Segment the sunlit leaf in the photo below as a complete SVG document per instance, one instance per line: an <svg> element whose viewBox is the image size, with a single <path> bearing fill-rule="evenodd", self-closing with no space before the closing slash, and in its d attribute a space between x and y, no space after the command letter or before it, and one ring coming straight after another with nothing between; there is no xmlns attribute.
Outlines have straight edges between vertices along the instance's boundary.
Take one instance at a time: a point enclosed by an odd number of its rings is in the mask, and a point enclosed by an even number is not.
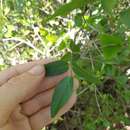
<svg viewBox="0 0 130 130"><path fill-rule="evenodd" d="M49 42L54 43L57 41L58 37L55 35L47 35L46 38Z"/></svg>

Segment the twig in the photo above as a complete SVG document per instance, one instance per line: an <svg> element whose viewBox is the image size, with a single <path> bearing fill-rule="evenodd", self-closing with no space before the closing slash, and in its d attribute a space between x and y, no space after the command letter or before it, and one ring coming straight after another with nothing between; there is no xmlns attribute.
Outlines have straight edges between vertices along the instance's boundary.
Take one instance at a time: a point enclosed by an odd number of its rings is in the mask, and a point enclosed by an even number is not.
<svg viewBox="0 0 130 130"><path fill-rule="evenodd" d="M92 69L94 72L95 69L93 61L92 55L89 53L91 65L92 65Z"/></svg>
<svg viewBox="0 0 130 130"><path fill-rule="evenodd" d="M39 28L38 27L34 27L33 25L34 35L34 40L37 41L35 37L38 37L38 40L40 40L40 42L43 46L45 50L45 57L50 57L50 54L48 50L49 50L47 46L41 37L39 33Z"/></svg>
<svg viewBox="0 0 130 130"><path fill-rule="evenodd" d="M74 43L76 43L76 40L79 33L82 29L79 29L76 33L74 39Z"/></svg>
<svg viewBox="0 0 130 130"><path fill-rule="evenodd" d="M49 52L53 52L51 51L55 50L56 47L60 46L61 42L68 36L68 33L64 35L58 39L55 45L51 48Z"/></svg>
<svg viewBox="0 0 130 130"><path fill-rule="evenodd" d="M81 95L89 89L90 88L86 88L84 89L77 94L79 97Z"/></svg>
<svg viewBox="0 0 130 130"><path fill-rule="evenodd" d="M97 90L95 86L95 95L96 101L100 114L102 113L100 105L98 101L97 94Z"/></svg>
<svg viewBox="0 0 130 130"><path fill-rule="evenodd" d="M81 58L80 56L81 59L90 61L90 58L82 56ZM101 61L93 58L93 61L97 62L102 63Z"/></svg>
<svg viewBox="0 0 130 130"><path fill-rule="evenodd" d="M24 41L26 40L24 40L19 38L14 37L12 38L8 38L0 39L0 41L5 42L13 41L17 42L21 42L22 45L22 43L27 45L28 46L32 48L36 51L44 56L44 53L33 45L29 40Z"/></svg>
<svg viewBox="0 0 130 130"><path fill-rule="evenodd" d="M55 45L55 46L52 47L49 52L53 51L53 49L54 51L56 47L60 46L60 45L65 38L73 34L73 32L77 31L74 29L70 30L68 32L58 39Z"/></svg>
<svg viewBox="0 0 130 130"><path fill-rule="evenodd" d="M97 50L102 57L103 55L101 51L96 44L94 40L93 42L92 42L94 46Z"/></svg>
<svg viewBox="0 0 130 130"><path fill-rule="evenodd" d="M14 49L24 43L20 42L11 48L6 51L10 51L14 50Z"/></svg>

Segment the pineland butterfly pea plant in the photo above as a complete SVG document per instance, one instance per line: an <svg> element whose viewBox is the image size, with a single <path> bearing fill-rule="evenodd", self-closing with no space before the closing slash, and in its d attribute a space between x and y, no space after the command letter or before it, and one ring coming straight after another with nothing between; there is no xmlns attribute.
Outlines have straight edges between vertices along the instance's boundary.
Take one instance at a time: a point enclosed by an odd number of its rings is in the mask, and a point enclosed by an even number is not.
<svg viewBox="0 0 130 130"><path fill-rule="evenodd" d="M46 129L52 130L56 129L75 130L73 129L82 130L107 130L105 129L115 130L126 129L126 126L130 126L130 69L130 0L28 0L1 0L0 7L0 70L9 67L10 65L41 58L55 58L59 60L45 65L46 71L46 76L54 76L68 71L69 66L71 66L72 70L79 81L80 85L77 95L78 95L78 100L73 109L63 116L63 120L50 126ZM57 85L53 95L51 106L51 115L54 119L61 107L63 107L73 93L73 77L68 76Z"/></svg>
<svg viewBox="0 0 130 130"><path fill-rule="evenodd" d="M87 111L85 127L86 130L95 129L103 129L109 127L114 129L113 124L111 121L116 123L115 128L119 129L117 128L119 123L123 129L124 124L126 125L130 123L128 116L125 115L125 111L127 114L127 107L129 98L128 76L126 75L126 71L129 67L129 47L130 49L129 40L129 36L125 36L125 31L128 31L130 26L129 19L130 21L130 10L129 8L121 10L116 10L119 0L109 0L111 1L105 0L96 1L82 0L73 0L59 7L54 13L55 14L50 15L45 19L45 23L58 17L68 17L66 16L76 9L80 9L79 13L74 16L75 24L75 28L78 27L82 30L89 30L89 31L93 30L91 35L95 35L91 37L97 39L92 42L95 45L88 45L88 49L85 49L86 52L82 53L84 50L85 46L79 42L76 44L76 40L78 33L75 36L74 40L68 40L69 47L71 51L65 54L61 59L70 62L73 70L75 72L76 76L81 82L85 82L90 86L88 95L92 95L89 93L93 92L96 99L96 103L92 97L90 102L88 104L92 104L91 101L92 101L94 105L90 105ZM53 97L51 112L52 112L52 116L56 108L56 104L58 104L55 99L56 99L56 90L58 93L58 88L60 88L61 84L66 82L66 86L68 81L64 79L57 87ZM92 14L87 17L87 8L92 5L90 4L94 4L100 7L95 11L96 15ZM97 103L96 107L99 111L98 114L94 108ZM70 93L66 89L66 93L68 93L68 97L70 97ZM62 103L63 102L59 102L59 109ZM90 61L86 61L88 57L90 57ZM100 13L104 10L104 14ZM73 84L70 82L70 86ZM96 120L93 123L92 120ZM98 115L94 117L94 115Z"/></svg>
<svg viewBox="0 0 130 130"><path fill-rule="evenodd" d="M61 80L58 84L55 90L52 98L51 109L51 117L55 117L58 112L65 104L69 99L71 97L73 90L73 78L70 76L65 77L62 81ZM67 69L69 68L67 63L63 61L54 61L56 62L52 62L48 64L45 64L46 76L55 76L63 73L69 70Z"/></svg>

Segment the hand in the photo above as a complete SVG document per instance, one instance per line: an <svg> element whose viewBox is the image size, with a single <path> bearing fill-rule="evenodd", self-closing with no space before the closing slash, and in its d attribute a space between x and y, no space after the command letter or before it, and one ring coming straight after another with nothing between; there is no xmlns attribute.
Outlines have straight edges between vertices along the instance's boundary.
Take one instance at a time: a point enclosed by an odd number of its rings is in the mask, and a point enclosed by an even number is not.
<svg viewBox="0 0 130 130"><path fill-rule="evenodd" d="M45 77L45 71L43 66L45 65L42 65L48 62L47 60L45 61L38 61L27 63L22 65L18 65L16 66L0 72L0 130L39 130L43 127L51 123L52 121L51 117L50 116L50 105L52 96L54 89L58 82L68 75L69 75L69 71L61 75L53 77ZM76 100L76 93L75 90L72 96L66 105L62 108L58 114L58 116L60 116L66 112L72 107ZM74 86L77 87L78 83L76 79L74 82Z"/></svg>

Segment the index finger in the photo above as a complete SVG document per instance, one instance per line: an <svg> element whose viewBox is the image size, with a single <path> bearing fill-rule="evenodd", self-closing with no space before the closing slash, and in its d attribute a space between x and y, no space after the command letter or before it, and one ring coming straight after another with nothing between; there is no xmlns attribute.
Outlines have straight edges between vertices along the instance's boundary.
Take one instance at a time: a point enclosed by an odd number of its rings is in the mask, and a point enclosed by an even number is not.
<svg viewBox="0 0 130 130"><path fill-rule="evenodd" d="M0 85L1 85L7 81L11 78L15 76L19 75L27 71L33 67L38 64L41 64L42 65L50 62L51 61L53 60L47 59L43 60L38 60L30 62L23 64L19 64L15 66L9 68L0 72Z"/></svg>

